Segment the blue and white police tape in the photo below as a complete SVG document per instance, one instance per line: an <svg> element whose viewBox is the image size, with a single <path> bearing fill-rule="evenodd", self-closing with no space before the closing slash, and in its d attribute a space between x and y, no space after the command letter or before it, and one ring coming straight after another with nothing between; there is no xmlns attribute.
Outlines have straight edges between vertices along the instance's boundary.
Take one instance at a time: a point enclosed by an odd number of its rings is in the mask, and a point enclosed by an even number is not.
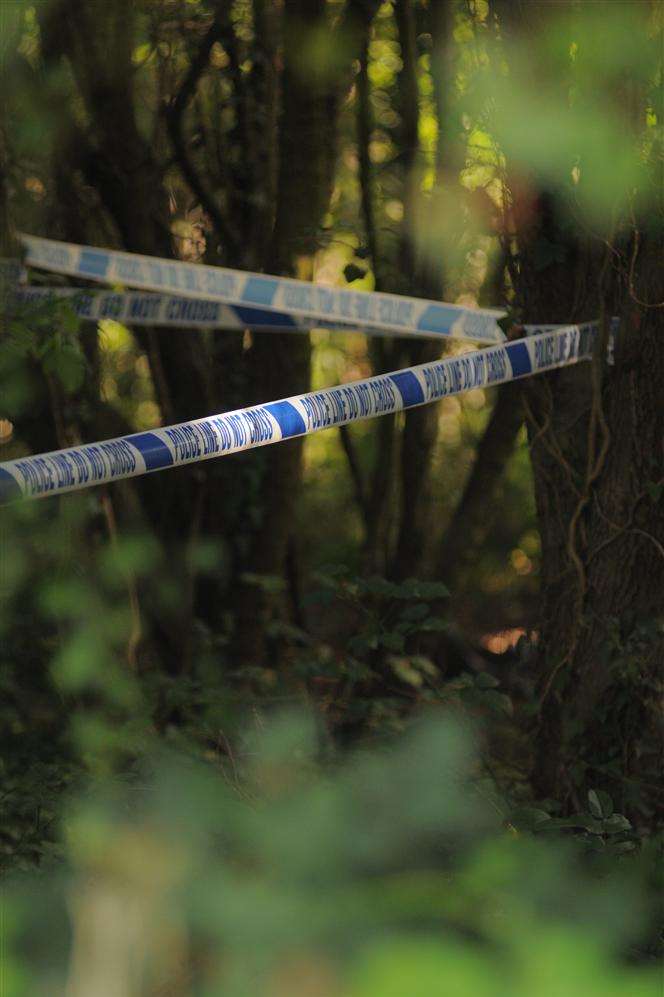
<svg viewBox="0 0 664 997"><path fill-rule="evenodd" d="M167 327L242 330L249 328L259 331L308 331L314 323L305 324L291 316L278 312L270 312L260 309L222 304L221 302L197 298L189 298L146 292L127 292L97 291L83 288L31 286L14 288L13 300L19 306L39 305L54 301L67 301L72 311L82 320L95 321L110 319L128 325L146 325Z"/></svg>
<svg viewBox="0 0 664 997"><path fill-rule="evenodd" d="M607 365L614 366L614 355L616 340L620 326L620 316L613 316L610 320L606 359ZM566 327L559 324L527 324L522 327L528 336L535 336L543 333L550 332ZM596 319L585 323L577 324L581 334L585 336L590 335L598 337L600 329L600 320Z"/></svg>
<svg viewBox="0 0 664 997"><path fill-rule="evenodd" d="M12 301L19 306L29 307L55 301L68 301L71 309L82 321L96 321L109 319L131 326L149 325L166 327L238 330L250 329L257 332L281 331L306 332L313 328L329 328L339 331L359 331L375 336L396 334L382 329L364 327L359 323L329 322L314 318L306 321L300 316L237 305L225 305L220 302L201 298L190 298L146 292L126 292L98 291L86 288L31 286L18 286L12 290ZM417 338L440 338L440 333L420 333Z"/></svg>
<svg viewBox="0 0 664 997"><path fill-rule="evenodd" d="M592 331L582 332L578 327L570 326L551 332L334 387L176 425L31 457L20 458L0 464L0 499L5 502L22 497L31 498L67 492L253 448L428 403L444 397L521 378L553 368L569 365L591 357L595 337Z"/></svg>
<svg viewBox="0 0 664 997"><path fill-rule="evenodd" d="M488 343L500 343L506 339L496 320L506 313L493 309L471 309L461 306L391 294L325 287L305 281L138 255L125 252L87 247L21 234L26 251L24 262L30 266L65 275L147 291L153 291L282 314L291 318L296 326L339 323L401 336L424 337L448 336Z"/></svg>

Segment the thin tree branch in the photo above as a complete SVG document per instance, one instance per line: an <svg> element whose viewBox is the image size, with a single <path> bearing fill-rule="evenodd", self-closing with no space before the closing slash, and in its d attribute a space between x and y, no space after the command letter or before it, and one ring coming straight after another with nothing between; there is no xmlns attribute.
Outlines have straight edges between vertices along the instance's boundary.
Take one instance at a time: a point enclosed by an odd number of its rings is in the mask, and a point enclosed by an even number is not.
<svg viewBox="0 0 664 997"><path fill-rule="evenodd" d="M366 487L363 474L348 426L339 426L340 438L348 463L350 473L354 488L356 500L362 514L365 525L365 529L369 529L370 515L369 504L366 493Z"/></svg>
<svg viewBox="0 0 664 997"><path fill-rule="evenodd" d="M191 63L182 85L167 110L166 116L167 126L178 164L189 186L210 218L220 238L233 254L237 248L237 244L215 199L214 195L198 172L189 154L184 129L184 114L196 90L199 81L209 63L210 53L215 43L222 40L226 29L232 30L228 23L228 13L224 10L223 5L219 3L212 23Z"/></svg>
<svg viewBox="0 0 664 997"><path fill-rule="evenodd" d="M395 9L401 52L402 69L399 74L399 110L402 124L401 131L404 212L400 240L400 260L407 286L406 293L440 295L442 289L440 279L440 265L435 269L418 258L416 239L422 203L419 131L419 96L415 18L411 0L396 0ZM397 578L419 573L427 536L430 507L429 478L432 451L437 436L438 422L436 409L432 406L406 412L401 445L401 504L395 550L390 572ZM439 357L439 344L432 342L405 342L400 344L409 364L425 362Z"/></svg>
<svg viewBox="0 0 664 997"><path fill-rule="evenodd" d="M368 32L363 42L360 58L360 66L357 78L357 137L359 178L361 205L364 222L366 241L374 273L375 289L381 290L381 281L379 273L379 256L371 180L371 164L369 150L371 135L370 86L368 74L369 48Z"/></svg>
<svg viewBox="0 0 664 997"><path fill-rule="evenodd" d="M389 496L394 448L395 424L394 416L388 415L381 420L376 432L377 446L369 481L358 488L360 469L354 451L350 451L348 434L340 436L355 485L356 494L365 524L365 559L370 570L375 569L379 546L383 533L384 516ZM373 270L376 291L384 286L375 217L372 183L372 169L369 150L372 129L370 99L370 83L368 73L369 51L369 20L359 51L359 71L357 77L357 140L360 195L366 242ZM391 354L386 340L377 338L370 341L370 352L373 370L380 371L390 367Z"/></svg>
<svg viewBox="0 0 664 997"><path fill-rule="evenodd" d="M517 384L509 384L499 387L497 398L486 428L478 446L475 461L460 501L442 539L437 560L437 576L453 590L465 566L473 556L491 528L491 520L486 511L493 506L492 498L512 452L523 421L521 386Z"/></svg>

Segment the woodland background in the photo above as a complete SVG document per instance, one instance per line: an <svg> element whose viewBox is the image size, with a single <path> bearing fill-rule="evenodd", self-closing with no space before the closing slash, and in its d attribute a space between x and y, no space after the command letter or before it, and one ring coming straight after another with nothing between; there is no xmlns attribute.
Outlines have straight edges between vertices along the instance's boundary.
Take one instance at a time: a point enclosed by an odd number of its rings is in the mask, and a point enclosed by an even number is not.
<svg viewBox="0 0 664 997"><path fill-rule="evenodd" d="M1 512L0 859L6 883L5 993L142 994L460 994L655 993L656 977L641 968L660 954L661 706L664 635L664 266L664 9L660 1L522 3L517 0L107 0L5 1L0 7L0 251L18 256L17 232L352 286L506 308L510 336L523 324L601 320L600 342L593 363L230 458ZM0 460L191 419L433 359L442 346L315 329L307 336L84 325L51 304L4 316L0 354ZM611 315L622 318L613 367L604 362Z"/></svg>

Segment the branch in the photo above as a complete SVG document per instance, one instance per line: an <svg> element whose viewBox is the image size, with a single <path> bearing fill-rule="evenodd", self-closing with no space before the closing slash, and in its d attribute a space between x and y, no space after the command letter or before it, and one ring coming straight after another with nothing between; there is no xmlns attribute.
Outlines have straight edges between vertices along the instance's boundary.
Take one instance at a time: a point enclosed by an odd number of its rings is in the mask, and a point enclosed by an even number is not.
<svg viewBox="0 0 664 997"><path fill-rule="evenodd" d="M415 29L413 11L410 0L395 0L395 11L401 54L402 67L398 74L399 111L401 118L401 160L403 167L403 203L404 209L400 242L400 256L408 283L415 282L415 233L419 195L418 171L419 135L419 107Z"/></svg>
<svg viewBox="0 0 664 997"><path fill-rule="evenodd" d="M368 74L368 32L361 48L359 72L357 78L357 135L359 178L361 205L365 229L365 235L375 279L375 289L380 291L382 282L378 271L379 265L379 253L374 211L369 148L371 132L370 86Z"/></svg>
<svg viewBox="0 0 664 997"><path fill-rule="evenodd" d="M366 488L361 467L359 462L348 426L343 425L339 427L340 438L348 463L351 476L353 482L356 500L361 512L367 531L369 526L370 518L369 502L366 493Z"/></svg>
<svg viewBox="0 0 664 997"><path fill-rule="evenodd" d="M237 248L236 243L216 202L213 194L197 171L189 155L184 130L184 114L196 90L199 81L208 64L211 51L215 43L222 39L227 23L227 13L222 14L222 8L220 4L215 13L214 19L189 67L188 71L178 93L171 103L166 114L167 127L173 145L176 158L183 175L191 189L210 218L219 236L233 251Z"/></svg>
<svg viewBox="0 0 664 997"><path fill-rule="evenodd" d="M278 143L277 134L278 112L277 53L279 45L279 23L278 14L270 0L253 0L254 31L254 62L251 76L254 106L253 130L256 147L255 184L264 194L263 205L254 205L254 225L252 231L252 244L259 248L268 245L276 209L278 157Z"/></svg>
<svg viewBox="0 0 664 997"><path fill-rule="evenodd" d="M420 187L419 101L417 67L416 32L412 0L396 0L395 9L402 64L398 79L399 107L401 126L404 213L400 238L400 261L408 286L407 293L439 295L442 291L438 275L432 276L433 268L417 260L416 236L422 198ZM401 484L401 499L395 551L391 566L391 575L400 579L419 573L428 535L430 465L438 429L438 413L434 406L406 411L401 441L400 480ZM434 342L402 342L401 347L410 365L432 360L440 355L440 345Z"/></svg>
<svg viewBox="0 0 664 997"><path fill-rule="evenodd" d="M348 0L343 14L331 43L333 45L341 45L345 43L347 49L346 60L350 71L353 61L360 58L364 43L367 38L371 24L380 6L380 0ZM342 88L344 84L342 80Z"/></svg>
<svg viewBox="0 0 664 997"><path fill-rule="evenodd" d="M442 539L437 560L436 577L444 581L452 591L465 566L475 555L491 527L491 521L486 510L492 507L492 499L514 447L523 419L520 384L507 384L498 388L498 396L485 430L478 446L475 461L460 501Z"/></svg>
<svg viewBox="0 0 664 997"><path fill-rule="evenodd" d="M349 463L365 525L365 557L371 568L375 567L382 535L384 516L388 501L393 459L395 423L394 416L384 416L377 430L376 451L369 482L358 489L359 469L350 462L356 455L350 453L343 435L341 441ZM374 274L376 291L384 285L376 227L372 183L372 172L369 149L372 128L370 100L370 83L368 75L370 17L366 24L359 53L359 72L357 78L357 139L360 195L366 242ZM390 367L390 352L386 340L377 338L370 341L370 351L373 370L384 370ZM360 18L361 10L347 15ZM360 0L355 7L363 7Z"/></svg>

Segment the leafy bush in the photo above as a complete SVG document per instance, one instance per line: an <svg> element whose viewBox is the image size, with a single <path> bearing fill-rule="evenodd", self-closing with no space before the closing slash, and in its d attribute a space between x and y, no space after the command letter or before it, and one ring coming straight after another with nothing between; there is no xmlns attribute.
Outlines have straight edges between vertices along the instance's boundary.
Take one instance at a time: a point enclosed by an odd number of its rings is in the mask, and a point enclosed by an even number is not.
<svg viewBox="0 0 664 997"><path fill-rule="evenodd" d="M390 746L325 765L319 762L320 733L311 717L291 715L248 727L233 759L233 775L219 765L154 746L132 774L92 785L68 805L63 823L67 868L30 879L16 877L6 886L4 907L5 997L41 994L184 995L378 997L447 994L494 997L566 997L628 993L648 997L659 994L658 970L628 963L653 916L648 860L642 855L597 871L574 842L551 841L506 827L475 779L476 763L469 731L447 714L421 722Z"/></svg>

